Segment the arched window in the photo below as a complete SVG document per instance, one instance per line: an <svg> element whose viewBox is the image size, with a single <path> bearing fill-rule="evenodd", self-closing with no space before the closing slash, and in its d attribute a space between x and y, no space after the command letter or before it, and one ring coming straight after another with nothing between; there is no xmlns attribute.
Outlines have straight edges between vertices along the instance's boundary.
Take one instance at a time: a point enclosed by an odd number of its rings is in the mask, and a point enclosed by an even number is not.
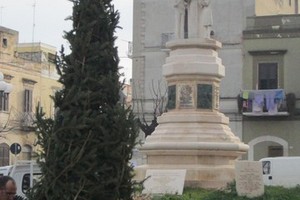
<svg viewBox="0 0 300 200"><path fill-rule="evenodd" d="M1 143L0 146L0 166L4 166L9 165L9 145L5 143Z"/></svg>
<svg viewBox="0 0 300 200"><path fill-rule="evenodd" d="M273 136L267 135L263 136L261 136L256 138L252 140L248 143L249 147L248 156L248 160L252 161L255 160L254 157L254 146L260 143L265 142L272 142L269 146L267 152L265 152L265 156L264 157L278 156L279 155L284 156L288 156L288 142L281 138ZM276 143L274 144L272 144L272 143Z"/></svg>

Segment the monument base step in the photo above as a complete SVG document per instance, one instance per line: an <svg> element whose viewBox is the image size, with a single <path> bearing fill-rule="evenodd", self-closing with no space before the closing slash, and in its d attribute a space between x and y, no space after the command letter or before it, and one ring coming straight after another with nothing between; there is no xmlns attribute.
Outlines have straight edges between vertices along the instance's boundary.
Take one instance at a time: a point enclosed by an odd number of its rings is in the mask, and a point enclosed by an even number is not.
<svg viewBox="0 0 300 200"><path fill-rule="evenodd" d="M135 168L135 175L134 179L137 181L141 181L145 179L146 171L149 169L156 170L154 169L161 170L174 170L178 169L179 170L186 169L185 187L193 187L211 189L213 188L216 189L226 188L227 184L233 181L235 176L235 172L234 165L142 165Z"/></svg>

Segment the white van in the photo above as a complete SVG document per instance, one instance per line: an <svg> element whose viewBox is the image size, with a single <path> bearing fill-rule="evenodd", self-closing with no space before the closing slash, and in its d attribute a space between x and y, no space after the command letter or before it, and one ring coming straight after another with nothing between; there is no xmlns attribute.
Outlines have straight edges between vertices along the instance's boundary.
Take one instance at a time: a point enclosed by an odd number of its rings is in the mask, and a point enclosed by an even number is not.
<svg viewBox="0 0 300 200"><path fill-rule="evenodd" d="M274 186L282 186L287 188L294 187L298 185L300 185L300 157L271 157L267 158L264 158L260 160L262 162L263 172L263 180L265 185Z"/></svg>
<svg viewBox="0 0 300 200"><path fill-rule="evenodd" d="M24 197L29 188L31 188L40 177L41 176L41 172L39 167L35 161L16 161L18 162L14 165L0 167L0 176L4 176L6 175L11 177L15 180L17 187L17 195Z"/></svg>

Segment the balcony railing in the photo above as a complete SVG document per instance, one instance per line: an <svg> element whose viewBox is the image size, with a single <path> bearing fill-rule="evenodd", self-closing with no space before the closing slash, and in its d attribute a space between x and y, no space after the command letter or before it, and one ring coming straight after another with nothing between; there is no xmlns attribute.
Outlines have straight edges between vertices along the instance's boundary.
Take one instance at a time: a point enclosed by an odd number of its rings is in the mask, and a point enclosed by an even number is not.
<svg viewBox="0 0 300 200"><path fill-rule="evenodd" d="M242 91L239 97L239 109L245 117L246 116L285 116L289 115L289 105L287 104L287 100L286 95L283 89L274 89L270 90L246 90Z"/></svg>
<svg viewBox="0 0 300 200"><path fill-rule="evenodd" d="M35 118L35 114L32 112L25 112L21 114L20 119L20 125L22 130L27 131L33 131L35 128L34 124Z"/></svg>
<svg viewBox="0 0 300 200"><path fill-rule="evenodd" d="M294 29L299 29L300 27L300 16L298 15L273 15L271 16L255 16L247 17L246 22L247 24L246 31L261 30L271 30L275 31L277 30Z"/></svg>

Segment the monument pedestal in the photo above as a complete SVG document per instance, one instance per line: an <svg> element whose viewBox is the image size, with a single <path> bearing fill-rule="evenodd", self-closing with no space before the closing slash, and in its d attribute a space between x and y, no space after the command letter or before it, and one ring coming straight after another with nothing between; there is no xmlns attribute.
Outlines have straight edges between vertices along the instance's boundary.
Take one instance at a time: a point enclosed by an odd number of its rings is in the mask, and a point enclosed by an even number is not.
<svg viewBox="0 0 300 200"><path fill-rule="evenodd" d="M216 50L222 47L220 43L214 40L208 39L183 39L170 42L166 46L171 49L170 56L166 59L166 63L163 67L163 73L168 83L168 103L169 111L158 118L158 125L152 135L148 136L140 151L147 155L147 165L137 166L135 179L140 180L144 180L147 169L186 169L187 171L185 182L185 186L199 187L204 188L221 188L234 179L234 162L241 155L247 151L248 146L244 144L233 134L228 126L229 122L228 118L219 112L219 87L221 78L225 76L225 71L220 59L217 54Z"/></svg>

